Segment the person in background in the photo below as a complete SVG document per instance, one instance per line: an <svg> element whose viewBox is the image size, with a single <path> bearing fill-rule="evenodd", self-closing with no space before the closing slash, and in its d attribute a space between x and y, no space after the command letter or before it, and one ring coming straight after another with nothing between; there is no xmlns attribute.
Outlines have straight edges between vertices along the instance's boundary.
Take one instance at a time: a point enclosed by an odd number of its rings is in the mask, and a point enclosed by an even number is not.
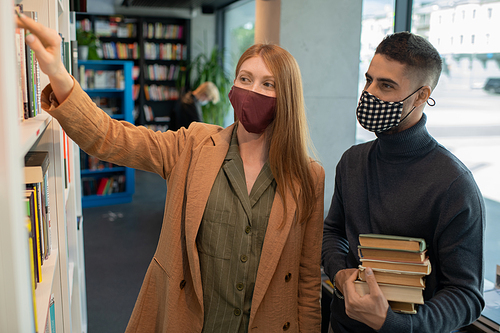
<svg viewBox="0 0 500 333"><path fill-rule="evenodd" d="M174 116L172 122L172 130L177 130L182 127L188 128L192 121L203 122L202 107L211 101L214 104L218 103L220 98L218 89L213 82L208 81L199 85L194 91L190 91L183 95L181 97L177 102L174 108Z"/></svg>
<svg viewBox="0 0 500 333"><path fill-rule="evenodd" d="M87 153L113 163L156 173L166 179L168 188L162 230L156 252L148 269L126 332L229 332L319 332L321 324L320 300L321 274L320 268L323 215L324 169L308 155L309 140L305 114L300 69L290 53L276 45L257 44L245 51L237 64L234 85L228 95L239 120L227 128L196 122L177 131L157 132L122 121L113 120L97 107L64 68L60 55L60 38L56 32L22 16L16 24L32 32L25 39L36 54L42 71L48 75L50 83L42 92L43 108L57 119L68 135Z"/></svg>
<svg viewBox="0 0 500 333"><path fill-rule="evenodd" d="M426 117L423 110L438 82L443 62L436 49L422 37L405 31L387 36L378 46L366 74L366 83L357 108L357 120L365 129L375 132L377 137L374 141L354 146L345 152L337 166L334 193L329 212L324 223L322 262L325 272L334 284L334 294L331 306L330 330L336 333L353 332L449 332L467 325L480 316L484 303L482 294L483 282L483 236L485 225L484 201L469 169L431 136L426 129ZM371 269L365 269L370 293L362 297L357 293L354 286L360 261L358 256L359 234L367 233L383 234L423 238L427 245L427 252L433 271L426 277L424 295L425 304L419 306L416 314L401 314L393 312L378 285Z"/></svg>

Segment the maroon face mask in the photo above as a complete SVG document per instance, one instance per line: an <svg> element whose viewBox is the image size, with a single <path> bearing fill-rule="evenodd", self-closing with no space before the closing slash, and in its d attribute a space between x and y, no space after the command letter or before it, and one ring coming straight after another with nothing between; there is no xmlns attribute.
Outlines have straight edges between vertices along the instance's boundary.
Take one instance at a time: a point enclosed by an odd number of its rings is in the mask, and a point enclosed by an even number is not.
<svg viewBox="0 0 500 333"><path fill-rule="evenodd" d="M263 132L274 119L276 110L276 97L271 97L248 90L233 86L228 96L238 119L248 132L259 134Z"/></svg>

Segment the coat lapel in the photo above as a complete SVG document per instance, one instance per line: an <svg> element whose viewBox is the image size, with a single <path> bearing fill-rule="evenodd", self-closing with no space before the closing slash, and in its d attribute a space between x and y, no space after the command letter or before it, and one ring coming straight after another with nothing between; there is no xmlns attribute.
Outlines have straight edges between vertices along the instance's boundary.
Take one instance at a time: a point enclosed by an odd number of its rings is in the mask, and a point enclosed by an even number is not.
<svg viewBox="0 0 500 333"><path fill-rule="evenodd" d="M259 264L252 302L250 318L250 324L253 320L256 312L261 303L276 269L291 228L295 220L296 208L296 204L289 189L286 193L287 211L287 217L283 226L284 209L281 197L277 191L276 193L269 219L261 256ZM296 190L299 191L299 186L295 185Z"/></svg>
<svg viewBox="0 0 500 333"><path fill-rule="evenodd" d="M193 158L196 159L196 163L191 180L189 184L185 210L185 223L186 243L188 259L194 287L199 303L203 306L203 298L200 265L196 243L196 239L206 205L213 184L227 153L234 125L232 125L218 133L211 136L213 145L206 144L201 147L198 158L193 153Z"/></svg>

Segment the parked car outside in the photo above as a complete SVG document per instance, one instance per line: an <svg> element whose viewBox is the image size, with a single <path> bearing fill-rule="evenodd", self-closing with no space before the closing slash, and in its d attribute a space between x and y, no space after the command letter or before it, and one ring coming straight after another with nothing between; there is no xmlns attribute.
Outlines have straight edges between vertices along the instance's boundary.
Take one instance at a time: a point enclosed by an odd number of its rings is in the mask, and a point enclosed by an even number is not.
<svg viewBox="0 0 500 333"><path fill-rule="evenodd" d="M485 85L484 85L483 89L488 92L500 94L500 78L488 78Z"/></svg>

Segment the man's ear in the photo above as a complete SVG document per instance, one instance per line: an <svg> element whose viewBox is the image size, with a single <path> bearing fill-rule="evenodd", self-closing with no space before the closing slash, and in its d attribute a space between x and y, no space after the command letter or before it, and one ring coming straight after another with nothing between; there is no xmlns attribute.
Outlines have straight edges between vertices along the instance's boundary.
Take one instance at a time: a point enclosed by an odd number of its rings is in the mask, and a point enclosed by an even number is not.
<svg viewBox="0 0 500 333"><path fill-rule="evenodd" d="M418 108L419 107L423 104L427 102L430 97L432 91L430 86L423 86L417 93L417 97L414 103L414 106Z"/></svg>

